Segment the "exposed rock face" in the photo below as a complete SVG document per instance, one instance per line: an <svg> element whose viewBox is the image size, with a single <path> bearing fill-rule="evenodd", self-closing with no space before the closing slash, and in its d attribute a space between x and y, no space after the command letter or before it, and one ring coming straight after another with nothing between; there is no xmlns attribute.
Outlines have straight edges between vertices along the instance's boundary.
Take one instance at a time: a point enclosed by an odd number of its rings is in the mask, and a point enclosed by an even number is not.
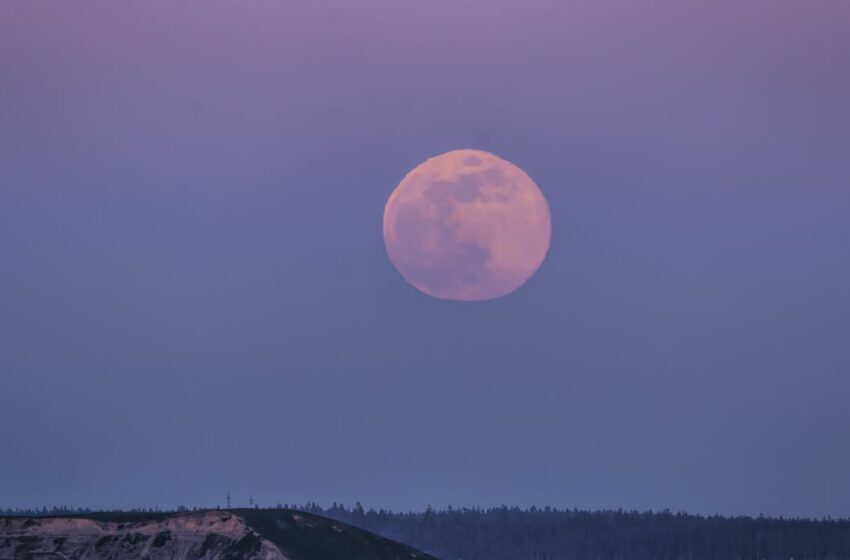
<svg viewBox="0 0 850 560"><path fill-rule="evenodd" d="M243 519L228 512L208 512L180 515L158 520L134 522L112 522L73 517L63 518L9 518L0 520L0 560L42 558L75 559L222 560L288 560L277 547L246 525Z"/></svg>
<svg viewBox="0 0 850 560"><path fill-rule="evenodd" d="M323 517L291 510L221 510L181 514L98 513L84 516L50 517L0 517L0 560L32 560L36 559L81 560L437 560L428 555L404 545Z"/></svg>

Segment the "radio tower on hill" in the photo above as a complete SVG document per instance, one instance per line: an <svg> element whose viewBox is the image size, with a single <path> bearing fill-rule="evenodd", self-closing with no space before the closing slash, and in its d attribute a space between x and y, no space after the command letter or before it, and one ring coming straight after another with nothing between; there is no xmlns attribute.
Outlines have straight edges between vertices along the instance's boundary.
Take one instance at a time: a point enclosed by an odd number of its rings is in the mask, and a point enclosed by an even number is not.
<svg viewBox="0 0 850 560"><path fill-rule="evenodd" d="M229 492L229 490L226 495L226 499L227 507L229 510L231 506L231 496Z"/></svg>

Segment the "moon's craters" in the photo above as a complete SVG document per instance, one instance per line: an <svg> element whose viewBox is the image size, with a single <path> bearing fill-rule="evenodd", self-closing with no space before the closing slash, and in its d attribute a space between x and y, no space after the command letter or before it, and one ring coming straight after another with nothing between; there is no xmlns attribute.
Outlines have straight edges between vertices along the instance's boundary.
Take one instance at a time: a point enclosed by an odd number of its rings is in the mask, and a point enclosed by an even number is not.
<svg viewBox="0 0 850 560"><path fill-rule="evenodd" d="M540 191L530 178L516 166L489 153L472 150L458 150L432 158L410 172L392 194L385 209L384 232L386 247L391 259L406 280L427 294L445 299L468 300L492 299L511 292L523 284L540 265L548 248L551 227L548 206Z"/></svg>

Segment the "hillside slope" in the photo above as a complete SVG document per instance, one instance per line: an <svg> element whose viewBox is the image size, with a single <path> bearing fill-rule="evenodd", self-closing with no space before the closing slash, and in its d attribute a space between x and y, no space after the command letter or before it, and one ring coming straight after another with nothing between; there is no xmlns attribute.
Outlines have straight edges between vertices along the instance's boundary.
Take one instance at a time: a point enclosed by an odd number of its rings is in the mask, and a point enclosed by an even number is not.
<svg viewBox="0 0 850 560"><path fill-rule="evenodd" d="M0 560L56 559L61 560L135 560L437 560L429 555L366 531L316 515L290 510L214 510L181 514L141 514L103 513L80 516L52 517L0 517Z"/></svg>

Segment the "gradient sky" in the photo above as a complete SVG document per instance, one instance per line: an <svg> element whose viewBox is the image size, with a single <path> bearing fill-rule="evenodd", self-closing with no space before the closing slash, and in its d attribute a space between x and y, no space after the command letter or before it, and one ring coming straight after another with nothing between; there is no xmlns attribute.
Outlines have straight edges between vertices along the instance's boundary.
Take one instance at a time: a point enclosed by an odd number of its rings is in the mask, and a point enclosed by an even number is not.
<svg viewBox="0 0 850 560"><path fill-rule="evenodd" d="M754 514L850 516L850 44L850 3L845 0L580 1L386 0L208 2L34 2L0 2L0 507L64 504L103 507L217 505L230 490L236 503L339 501L399 509L447 505L547 504L582 508L623 507ZM551 252L537 275L509 298L474 304L433 300L406 284L386 257L380 226L385 200L406 172L432 155L466 146L491 151L523 167L547 195L554 219Z"/></svg>

